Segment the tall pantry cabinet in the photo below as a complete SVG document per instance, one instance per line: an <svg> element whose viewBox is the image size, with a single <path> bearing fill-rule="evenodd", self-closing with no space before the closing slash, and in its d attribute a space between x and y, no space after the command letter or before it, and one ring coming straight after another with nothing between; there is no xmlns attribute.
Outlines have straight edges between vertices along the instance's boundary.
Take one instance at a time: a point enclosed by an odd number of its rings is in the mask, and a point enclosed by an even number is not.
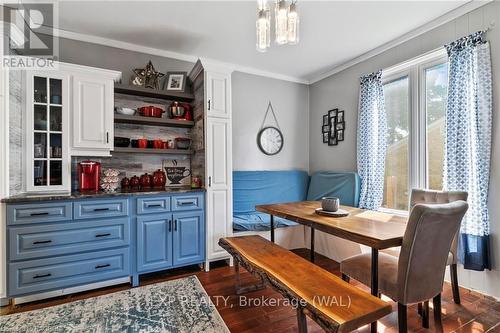
<svg viewBox="0 0 500 333"><path fill-rule="evenodd" d="M232 236L232 155L231 74L232 70L198 61L189 75L192 82L195 95L194 109L195 117L195 123L203 121L204 126L195 126L193 136L195 151L192 162L193 173L198 168L201 176L203 174L206 190L206 227L207 233L206 247L206 270L209 270L209 262L229 258L229 254L218 245L218 240L222 237Z"/></svg>

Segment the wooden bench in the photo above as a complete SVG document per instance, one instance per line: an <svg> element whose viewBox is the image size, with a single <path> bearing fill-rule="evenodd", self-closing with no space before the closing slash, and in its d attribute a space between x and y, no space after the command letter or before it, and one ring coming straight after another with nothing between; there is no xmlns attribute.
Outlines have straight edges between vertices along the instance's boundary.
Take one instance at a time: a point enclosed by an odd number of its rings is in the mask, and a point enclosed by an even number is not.
<svg viewBox="0 0 500 333"><path fill-rule="evenodd" d="M391 305L343 281L338 277L301 257L259 236L225 237L219 240L219 245L233 256L236 270L237 292L255 290L255 287L241 289L239 283L239 264L251 273L261 278L263 282L269 285L290 301L291 304L299 304L297 311L299 333L307 332L306 314L328 332L348 332L375 321L392 312Z"/></svg>

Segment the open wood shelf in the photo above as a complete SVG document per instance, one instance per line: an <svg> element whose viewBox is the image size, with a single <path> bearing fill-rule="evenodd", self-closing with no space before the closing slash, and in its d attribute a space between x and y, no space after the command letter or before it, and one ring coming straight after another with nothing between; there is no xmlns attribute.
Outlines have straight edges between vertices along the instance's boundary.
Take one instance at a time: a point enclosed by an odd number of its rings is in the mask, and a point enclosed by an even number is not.
<svg viewBox="0 0 500 333"><path fill-rule="evenodd" d="M194 96L192 93L184 92L178 92L154 89L135 86L119 84L114 84L114 92L117 93L130 95L137 96L154 98L173 101L190 102L194 100Z"/></svg>
<svg viewBox="0 0 500 333"><path fill-rule="evenodd" d="M163 154L186 155L192 155L193 151L191 150L179 149L164 149L144 148L122 147L114 147L112 154L115 153L131 153L154 154Z"/></svg>
<svg viewBox="0 0 500 333"><path fill-rule="evenodd" d="M193 121L182 120L163 118L148 117L138 116L131 116L127 115L115 114L114 117L114 123L121 123L138 124L155 126L176 127L187 128L191 128L195 125Z"/></svg>

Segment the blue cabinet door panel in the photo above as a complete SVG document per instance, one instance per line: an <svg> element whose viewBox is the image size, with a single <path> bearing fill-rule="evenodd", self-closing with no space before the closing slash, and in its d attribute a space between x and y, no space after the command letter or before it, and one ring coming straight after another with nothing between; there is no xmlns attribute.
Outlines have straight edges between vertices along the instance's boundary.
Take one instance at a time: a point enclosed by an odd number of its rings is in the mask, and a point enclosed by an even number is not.
<svg viewBox="0 0 500 333"><path fill-rule="evenodd" d="M154 216L140 217L137 218L137 270L141 272L164 269L172 266L173 262L172 257L172 219L171 214L163 214Z"/></svg>
<svg viewBox="0 0 500 333"><path fill-rule="evenodd" d="M72 220L72 202L63 202L55 201L57 202L44 203L7 205L7 224L10 225L26 224L51 222Z"/></svg>
<svg viewBox="0 0 500 333"><path fill-rule="evenodd" d="M169 212L171 209L171 197L148 197L144 198L137 198L137 214L160 213L165 212Z"/></svg>
<svg viewBox="0 0 500 333"><path fill-rule="evenodd" d="M75 253L130 245L130 219L127 217L102 220L95 220L76 223L63 223L16 227L11 227L8 232L9 242L9 260L20 260Z"/></svg>
<svg viewBox="0 0 500 333"><path fill-rule="evenodd" d="M74 203L74 219L101 218L113 217L120 216L126 216L129 214L128 209L128 199L118 199L108 200L101 199L99 200L92 200L78 201Z"/></svg>
<svg viewBox="0 0 500 333"><path fill-rule="evenodd" d="M129 250L125 248L112 250L99 251L83 254L48 258L24 261L8 264L8 296L19 296L27 294L58 289L117 278L130 275L129 262Z"/></svg>
<svg viewBox="0 0 500 333"><path fill-rule="evenodd" d="M196 263L204 261L205 257L205 225L202 212L188 212L184 213L177 213L173 215L174 223L173 243L174 247L174 265L177 266L184 264Z"/></svg>
<svg viewBox="0 0 500 333"><path fill-rule="evenodd" d="M203 209L204 204L203 195L201 194L190 194L188 195L181 195L172 197L172 211L186 211Z"/></svg>

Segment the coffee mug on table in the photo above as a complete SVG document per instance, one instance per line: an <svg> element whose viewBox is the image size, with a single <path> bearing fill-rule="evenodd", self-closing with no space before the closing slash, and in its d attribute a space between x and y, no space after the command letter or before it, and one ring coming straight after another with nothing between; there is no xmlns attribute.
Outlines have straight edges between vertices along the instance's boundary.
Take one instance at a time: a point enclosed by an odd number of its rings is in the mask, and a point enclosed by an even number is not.
<svg viewBox="0 0 500 333"><path fill-rule="evenodd" d="M340 201L338 197L323 197L321 202L322 208L324 211L331 212L335 212L339 209Z"/></svg>

